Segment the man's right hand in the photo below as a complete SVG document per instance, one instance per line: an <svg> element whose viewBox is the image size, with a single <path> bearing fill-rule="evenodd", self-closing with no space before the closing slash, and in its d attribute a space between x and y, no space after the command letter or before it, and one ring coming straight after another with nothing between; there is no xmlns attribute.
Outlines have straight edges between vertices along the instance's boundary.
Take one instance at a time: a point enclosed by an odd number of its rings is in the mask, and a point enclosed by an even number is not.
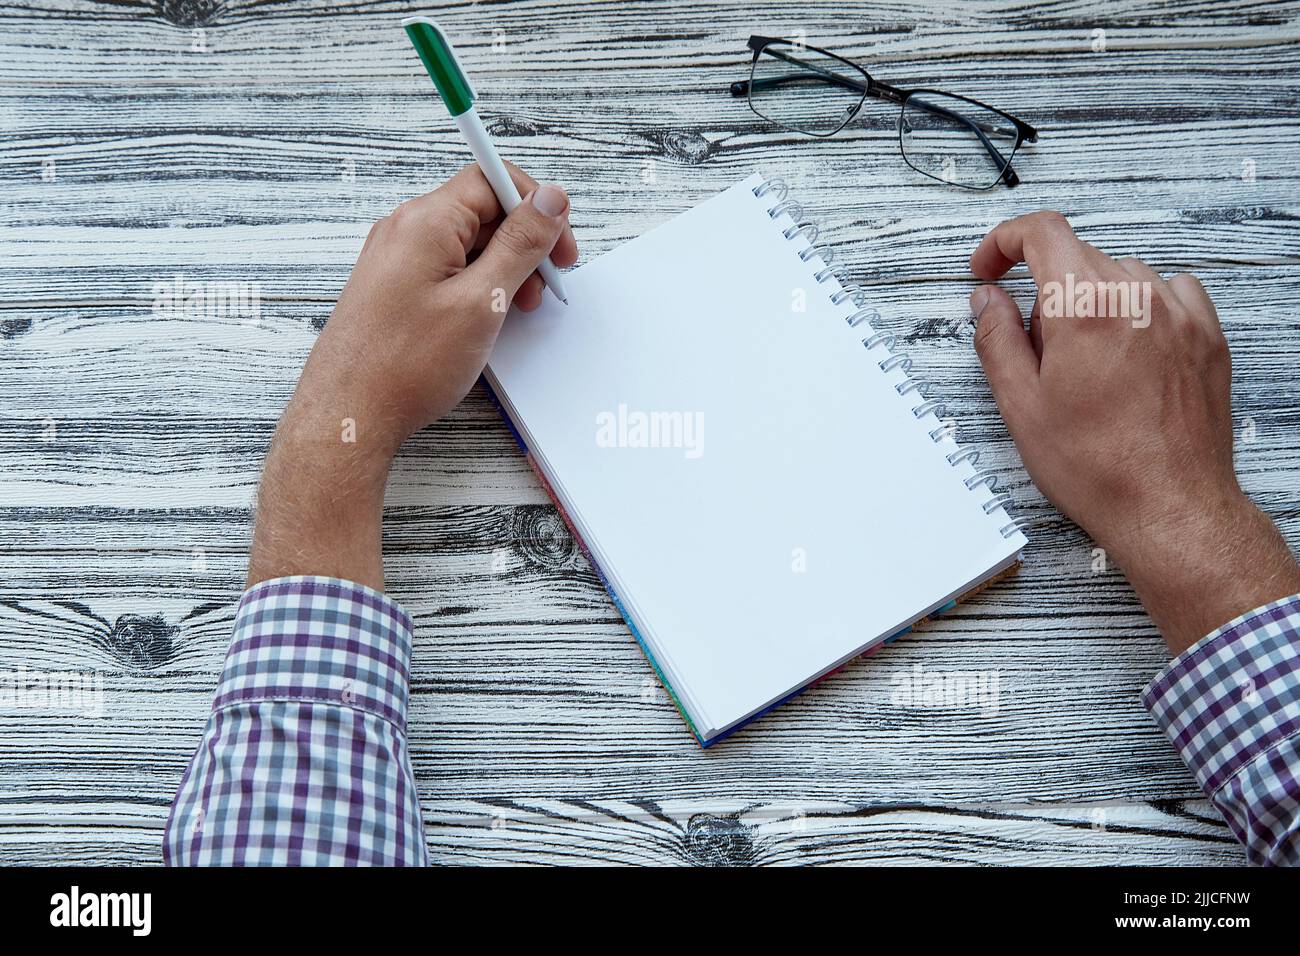
<svg viewBox="0 0 1300 956"><path fill-rule="evenodd" d="M1214 306L1197 279L1182 273L1166 281L1138 259L1114 259L1078 238L1060 213L1041 212L1002 222L988 234L971 257L972 272L982 280L996 280L1019 262L1026 262L1039 290L1027 333L1017 304L997 285L981 285L972 293L971 308L978 321L975 344L1000 410L1033 480L1048 498L1092 536L1123 569L1175 654L1242 612L1300 590L1300 568L1274 526L1242 493L1234 472L1229 352Z"/></svg>

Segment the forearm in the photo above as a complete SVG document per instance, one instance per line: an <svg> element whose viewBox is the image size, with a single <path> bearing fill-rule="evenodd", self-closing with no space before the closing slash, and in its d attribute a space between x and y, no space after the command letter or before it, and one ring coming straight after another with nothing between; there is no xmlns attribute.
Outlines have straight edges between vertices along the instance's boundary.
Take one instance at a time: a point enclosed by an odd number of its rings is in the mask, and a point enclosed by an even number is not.
<svg viewBox="0 0 1300 956"><path fill-rule="evenodd" d="M1300 592L1300 568L1274 524L1239 491L1180 511L1176 516L1164 516L1109 543L1109 548L1175 656L1229 621L1267 603Z"/></svg>
<svg viewBox="0 0 1300 956"><path fill-rule="evenodd" d="M285 412L270 448L258 494L256 519L247 586L281 576L312 574L351 580L382 591L384 586L381 544L383 492L392 456L399 442L383 424L381 414L344 397L347 392L325 393L319 398L301 387Z"/></svg>

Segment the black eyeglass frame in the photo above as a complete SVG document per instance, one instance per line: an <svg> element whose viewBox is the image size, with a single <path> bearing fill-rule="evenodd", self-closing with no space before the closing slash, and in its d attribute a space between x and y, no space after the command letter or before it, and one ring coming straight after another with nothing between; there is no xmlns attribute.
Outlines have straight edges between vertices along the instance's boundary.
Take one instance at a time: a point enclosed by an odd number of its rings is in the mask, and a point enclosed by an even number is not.
<svg viewBox="0 0 1300 956"><path fill-rule="evenodd" d="M822 138L831 136L845 128L857 115L868 96L900 103L898 127L900 152L908 166L931 178L946 181L912 164L903 145L903 116L910 97L920 94L937 95L966 102L997 114L1011 123L1016 132L1016 141L1005 159L980 127L966 118L918 98L912 105L916 108L945 114L951 119L959 120L971 128L991 157L1000 164L999 175L987 186L959 186L979 190L989 189L1001 182L1012 188L1021 182L1010 163L1022 144L1036 142L1038 134L1033 126L1007 112L970 98L932 89L902 89L875 79L863 67L828 51L789 39L751 35L746 45L753 51L750 79L731 84L730 92L733 97L746 96L751 110L767 121L794 132ZM796 75L756 80L754 76L760 56L773 44L786 44L801 50L809 50L839 62L862 77L861 81L820 70L810 64L792 60L769 50L771 56L791 62L812 73L824 75L826 82L859 92L859 99L840 124L828 132L821 133L798 128L761 113L752 101L751 90L774 86L786 81L804 78Z"/></svg>

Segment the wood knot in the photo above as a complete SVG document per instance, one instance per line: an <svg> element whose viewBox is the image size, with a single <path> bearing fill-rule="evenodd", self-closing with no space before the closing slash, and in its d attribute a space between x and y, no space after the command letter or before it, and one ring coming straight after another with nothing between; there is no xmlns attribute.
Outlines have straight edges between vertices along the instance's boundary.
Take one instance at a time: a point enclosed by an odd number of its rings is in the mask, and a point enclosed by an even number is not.
<svg viewBox="0 0 1300 956"><path fill-rule="evenodd" d="M1212 208L1179 209L1179 217L1181 221L1201 225L1237 225L1270 218L1270 210L1262 207L1216 207Z"/></svg>
<svg viewBox="0 0 1300 956"><path fill-rule="evenodd" d="M651 140L659 149L665 158L688 165L701 165L712 155L715 145L697 131L666 130L648 134Z"/></svg>
<svg viewBox="0 0 1300 956"><path fill-rule="evenodd" d="M505 137L528 137L537 136L541 130L535 125L525 121L506 116L498 116L486 124L490 134L494 136Z"/></svg>
<svg viewBox="0 0 1300 956"><path fill-rule="evenodd" d="M972 338L974 328L969 316L963 314L958 317L943 316L926 318L919 321L908 331L899 337L904 344L933 343L940 340L968 340Z"/></svg>
<svg viewBox="0 0 1300 956"><path fill-rule="evenodd" d="M224 0L159 0L157 12L162 19L175 26L187 28L213 25L216 15L225 5Z"/></svg>
<svg viewBox="0 0 1300 956"><path fill-rule="evenodd" d="M33 319L26 317L5 319L0 322L0 336L6 340L13 339L30 331L33 325Z"/></svg>
<svg viewBox="0 0 1300 956"><path fill-rule="evenodd" d="M168 624L161 615L147 617L131 614L119 616L107 638L107 648L119 662L133 669L147 671L152 670L170 661L176 654L175 640L179 630L176 625Z"/></svg>
<svg viewBox="0 0 1300 956"><path fill-rule="evenodd" d="M718 816L707 814L697 814L689 820L683 840L686 857L693 866L753 866L757 858L753 828L746 825L736 815Z"/></svg>
<svg viewBox="0 0 1300 956"><path fill-rule="evenodd" d="M520 506L514 512L512 534L517 551L531 564L553 570L568 570L583 566L580 550L559 513L553 506Z"/></svg>

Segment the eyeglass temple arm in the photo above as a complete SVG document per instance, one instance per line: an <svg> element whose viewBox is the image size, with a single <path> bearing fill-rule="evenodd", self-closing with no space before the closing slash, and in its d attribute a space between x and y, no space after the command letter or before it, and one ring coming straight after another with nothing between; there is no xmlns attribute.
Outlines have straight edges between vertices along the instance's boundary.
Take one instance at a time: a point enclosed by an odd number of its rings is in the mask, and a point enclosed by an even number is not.
<svg viewBox="0 0 1300 956"><path fill-rule="evenodd" d="M791 73L781 77L769 77L753 81L749 80L738 81L730 85L730 92L733 97L746 96L752 89L759 91L776 87L789 82L819 81L859 92L869 91L866 84L833 73L817 71L816 75L807 72Z"/></svg>
<svg viewBox="0 0 1300 956"><path fill-rule="evenodd" d="M912 91L902 90L872 78L867 92L871 95L901 103L907 99ZM968 125L988 133L1006 133L1005 129L978 123L928 103L918 98L909 105L929 111L942 113L948 116L957 118ZM1014 132L1021 136L1023 141L1034 143L1037 138L1037 130L1025 122L1012 118L1008 118L1014 128Z"/></svg>
<svg viewBox="0 0 1300 956"><path fill-rule="evenodd" d="M981 141L991 160L1003 171L1000 177L1008 186L1019 185L1019 179L1008 161L986 135L985 128L960 114L922 99L914 99L908 104L965 125L972 130ZM995 128L988 132L998 132Z"/></svg>
<svg viewBox="0 0 1300 956"><path fill-rule="evenodd" d="M844 76L803 60L779 50L768 48L766 52L772 57L794 65L809 72L792 74L784 76L741 81L732 84L730 88L731 95L738 97L746 95L751 89L762 90L793 81L819 80L857 92L870 92L870 83Z"/></svg>

